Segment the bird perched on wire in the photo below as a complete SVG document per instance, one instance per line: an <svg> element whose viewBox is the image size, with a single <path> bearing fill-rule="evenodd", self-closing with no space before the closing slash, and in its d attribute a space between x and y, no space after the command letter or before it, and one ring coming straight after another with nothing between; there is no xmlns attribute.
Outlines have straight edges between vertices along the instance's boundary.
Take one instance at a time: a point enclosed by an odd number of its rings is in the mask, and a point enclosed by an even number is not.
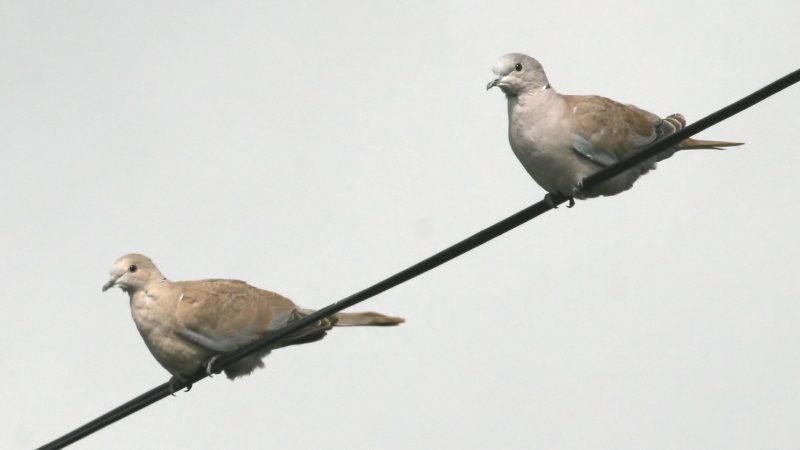
<svg viewBox="0 0 800 450"><path fill-rule="evenodd" d="M561 95L551 86L541 65L535 58L519 53L511 53L501 57L495 64L492 70L497 77L487 84L487 89L497 86L506 94L509 120L509 140L514 153L530 175L548 194L545 198L551 206L555 206L550 195L558 193L570 199L570 206L574 205L573 198L584 199L592 197L614 195L629 189L639 177L656 167L656 162L671 157L677 150L696 149L720 149L742 143L688 139L633 168L587 191L582 190L581 181L586 177L665 136L669 135L684 127L686 123L682 115L674 114L664 119L633 105L627 105L599 96Z"/></svg>
<svg viewBox="0 0 800 450"><path fill-rule="evenodd" d="M313 310L300 308L288 299L272 292L256 288L242 281L217 279L175 282L167 280L148 256L137 254L129 254L121 257L114 263L110 271L111 278L103 287L103 292L116 286L129 294L132 315L137 328L153 356L172 376L170 383L173 392L177 382L183 383L203 366L210 373L212 363L216 356L233 350L312 313ZM401 324L405 319L370 312L360 313L338 313L287 335L269 348L247 357L223 369L229 379L234 379L249 374L256 369L264 366L262 360L272 349L318 341L334 326L384 326Z"/></svg>

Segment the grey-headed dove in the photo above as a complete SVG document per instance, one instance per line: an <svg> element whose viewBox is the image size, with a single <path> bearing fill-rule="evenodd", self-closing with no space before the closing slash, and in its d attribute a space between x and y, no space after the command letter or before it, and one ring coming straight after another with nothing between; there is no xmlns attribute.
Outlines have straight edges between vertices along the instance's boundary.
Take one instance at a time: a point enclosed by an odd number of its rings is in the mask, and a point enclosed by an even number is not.
<svg viewBox="0 0 800 450"><path fill-rule="evenodd" d="M532 57L518 53L511 53L499 58L492 70L497 77L487 85L487 90L497 85L506 95L509 120L508 132L510 144L515 154L532 178L548 192L547 200L552 204L549 194L559 193L571 199L614 195L629 189L639 177L656 167L656 162L671 157L677 150L692 149L715 149L740 145L742 143L685 139L680 144L588 191L584 191L580 184L582 179L655 141L684 127L686 123L681 114L674 114L664 119L633 105L627 105L599 96L560 95L551 85L540 63Z"/></svg>

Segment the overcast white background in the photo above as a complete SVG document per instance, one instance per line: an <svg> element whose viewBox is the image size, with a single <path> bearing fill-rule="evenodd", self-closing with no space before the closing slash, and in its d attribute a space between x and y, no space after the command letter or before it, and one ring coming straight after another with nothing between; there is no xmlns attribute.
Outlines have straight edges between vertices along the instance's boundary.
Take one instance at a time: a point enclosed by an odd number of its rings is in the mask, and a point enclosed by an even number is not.
<svg viewBox="0 0 800 450"><path fill-rule="evenodd" d="M0 449L33 448L50 441L167 380L170 375L151 358L130 317L127 296L118 290L100 294L112 261L126 252L147 253L171 280L221 277L242 279L316 309L360 290L541 199L544 193L518 164L507 143L505 99L499 90L485 91L495 59L511 51L524 52L541 60L553 86L562 93L602 95L664 115L680 111L692 122L800 67L800 5L795 1L528 1L512 3L486 2L186 2L0 2L0 341ZM336 329L322 342L275 351L267 360L267 368L234 383L220 376L197 384L192 391L163 400L73 445L75 449L270 448L295 449L780 449L800 447L800 205L798 198L800 86L795 86L699 135L704 138L747 142L736 149L678 154L623 194L553 211L490 243L360 306L408 319L400 328Z"/></svg>

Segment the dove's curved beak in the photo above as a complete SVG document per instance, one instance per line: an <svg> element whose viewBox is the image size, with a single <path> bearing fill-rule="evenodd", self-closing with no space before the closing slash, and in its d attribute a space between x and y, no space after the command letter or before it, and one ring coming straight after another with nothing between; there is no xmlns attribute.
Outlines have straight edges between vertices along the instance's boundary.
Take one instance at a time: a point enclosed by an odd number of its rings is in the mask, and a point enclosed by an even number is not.
<svg viewBox="0 0 800 450"><path fill-rule="evenodd" d="M501 89L508 84L504 83L503 82L503 77L497 77L486 85L486 89L487 91L492 88L496 86L500 86L500 90Z"/></svg>
<svg viewBox="0 0 800 450"><path fill-rule="evenodd" d="M487 84L486 89L488 90L492 88L501 84L501 79L502 78L498 77Z"/></svg>
<svg viewBox="0 0 800 450"><path fill-rule="evenodd" d="M119 277L112 277L108 282L104 284L102 288L102 292L104 292L109 289L114 287Z"/></svg>

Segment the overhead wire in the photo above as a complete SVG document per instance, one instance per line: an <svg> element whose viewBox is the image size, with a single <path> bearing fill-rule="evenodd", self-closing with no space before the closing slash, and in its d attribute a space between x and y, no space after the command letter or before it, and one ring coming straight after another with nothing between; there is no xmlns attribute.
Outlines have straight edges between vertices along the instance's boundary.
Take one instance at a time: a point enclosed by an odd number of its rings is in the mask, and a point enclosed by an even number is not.
<svg viewBox="0 0 800 450"><path fill-rule="evenodd" d="M215 372L270 346L285 336L322 319L366 300L435 268L521 225L569 200L566 196L559 194L549 195L549 200L542 200L404 270L397 273L371 286L304 317L249 344L219 356L210 369ZM752 106L800 81L800 70L796 70L751 94L661 139L609 166L585 178L580 185L587 191L649 159L688 138ZM37 450L54 450L63 448L172 394L174 389L190 388L192 384L209 376L203 368L186 382L171 386L169 382L158 386L53 441L41 446Z"/></svg>

